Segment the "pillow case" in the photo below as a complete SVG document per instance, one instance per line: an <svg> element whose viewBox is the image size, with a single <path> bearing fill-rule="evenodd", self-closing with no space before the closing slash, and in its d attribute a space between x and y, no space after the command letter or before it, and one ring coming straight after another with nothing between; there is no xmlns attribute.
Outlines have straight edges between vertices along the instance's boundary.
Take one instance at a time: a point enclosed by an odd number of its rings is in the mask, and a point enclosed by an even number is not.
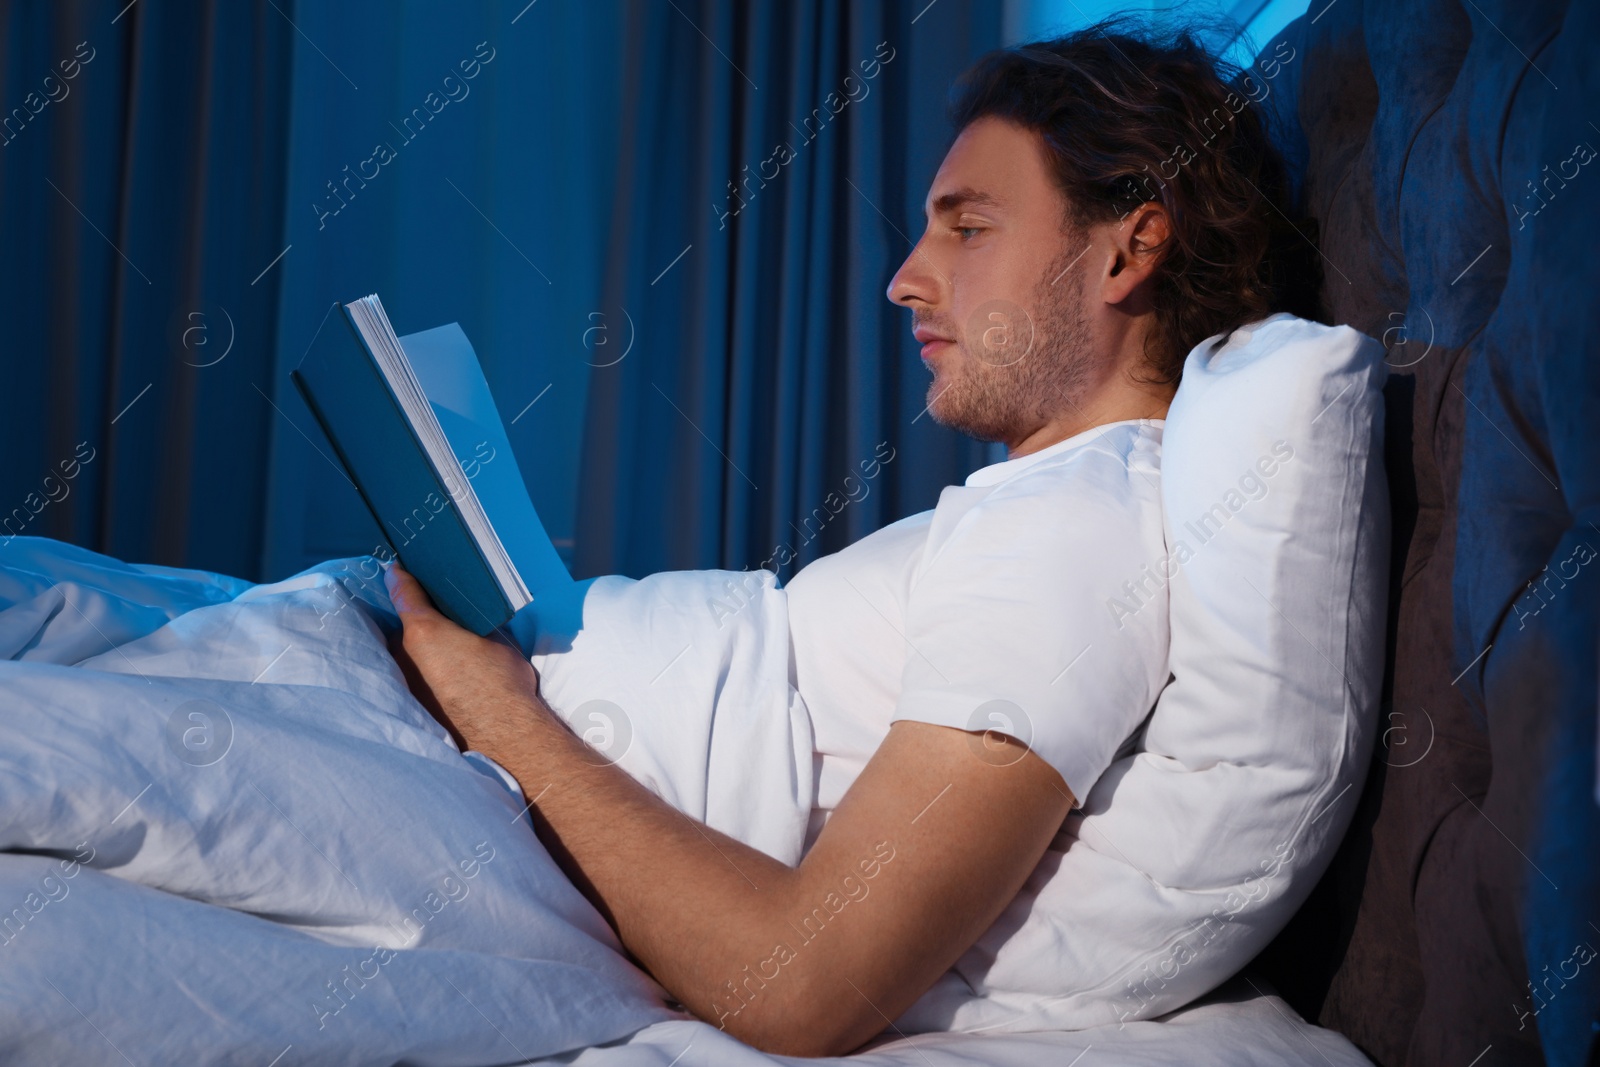
<svg viewBox="0 0 1600 1067"><path fill-rule="evenodd" d="M1155 1017L1207 993L1243 966L1281 929L1320 878L1353 814L1374 741L1384 649L1389 517L1382 458L1384 354L1379 343L1347 326L1329 327L1282 313L1205 340L1191 351L1164 427L1161 474L1167 554L1140 569L1102 609L1124 617L1157 597L1169 597L1171 674L1131 753L1112 763L1065 825L1018 901L900 1022L904 1029L1025 1030L1080 1027Z"/></svg>

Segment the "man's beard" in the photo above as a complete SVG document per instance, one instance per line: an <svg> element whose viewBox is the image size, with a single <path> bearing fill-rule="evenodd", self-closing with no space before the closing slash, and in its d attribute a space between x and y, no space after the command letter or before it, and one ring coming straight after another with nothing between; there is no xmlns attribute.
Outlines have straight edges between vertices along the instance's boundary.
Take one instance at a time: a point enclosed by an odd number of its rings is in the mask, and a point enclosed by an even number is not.
<svg viewBox="0 0 1600 1067"><path fill-rule="evenodd" d="M1002 300L985 303L956 340L961 356L958 365L946 368L947 382L933 381L928 390L929 414L938 422L982 441L1011 441L1052 418L1064 406L1076 405L1086 378L1085 363L1089 341L1088 315L1083 303L1085 274L1070 270L1071 262L1064 251L1036 286L1029 309Z"/></svg>

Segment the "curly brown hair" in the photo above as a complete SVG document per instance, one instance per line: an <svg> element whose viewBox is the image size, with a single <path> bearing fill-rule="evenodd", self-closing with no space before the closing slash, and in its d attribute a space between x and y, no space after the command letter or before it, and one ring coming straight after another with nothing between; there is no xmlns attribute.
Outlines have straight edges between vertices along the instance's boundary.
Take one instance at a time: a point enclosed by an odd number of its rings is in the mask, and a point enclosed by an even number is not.
<svg viewBox="0 0 1600 1067"><path fill-rule="evenodd" d="M1203 339L1282 310L1317 319L1321 275L1312 220L1291 217L1286 168L1255 102L1241 87L1253 84L1244 71L1211 55L1191 26L1163 26L1124 14L1057 38L989 52L963 74L952 91L951 120L957 134L976 119L994 116L1037 133L1066 204L1064 229L1075 234L1092 224L1122 219L1142 202L1160 201L1170 219L1170 236L1153 281L1156 322L1146 341L1146 357L1156 381L1177 382L1187 353Z"/></svg>

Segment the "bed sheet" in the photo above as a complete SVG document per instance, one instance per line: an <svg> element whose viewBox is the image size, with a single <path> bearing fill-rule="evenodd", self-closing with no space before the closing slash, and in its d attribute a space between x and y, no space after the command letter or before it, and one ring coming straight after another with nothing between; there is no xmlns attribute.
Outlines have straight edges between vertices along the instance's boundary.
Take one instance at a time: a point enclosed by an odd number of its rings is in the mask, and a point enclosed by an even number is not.
<svg viewBox="0 0 1600 1067"><path fill-rule="evenodd" d="M852 1067L1060 1067L1372 1067L1370 1060L1340 1033L1306 1023L1261 980L1246 971L1190 1005L1155 1019L1068 1032L993 1035L953 1034L888 1035L864 1051L845 1058L807 1059L763 1055L703 1022L673 1021L654 1024L621 1041L539 1061L583 1067L769 1067L774 1064L848 1064Z"/></svg>

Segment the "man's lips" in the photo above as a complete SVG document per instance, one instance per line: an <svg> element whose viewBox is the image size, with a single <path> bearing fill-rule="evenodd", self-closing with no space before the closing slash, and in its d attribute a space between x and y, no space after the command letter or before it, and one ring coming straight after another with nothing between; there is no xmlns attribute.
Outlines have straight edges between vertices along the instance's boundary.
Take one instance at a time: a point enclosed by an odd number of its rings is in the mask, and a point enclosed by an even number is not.
<svg viewBox="0 0 1600 1067"><path fill-rule="evenodd" d="M919 327L913 331L914 338L923 343L921 351L922 359L926 361L937 350L938 346L953 344L953 340L938 334L934 331L926 327Z"/></svg>

